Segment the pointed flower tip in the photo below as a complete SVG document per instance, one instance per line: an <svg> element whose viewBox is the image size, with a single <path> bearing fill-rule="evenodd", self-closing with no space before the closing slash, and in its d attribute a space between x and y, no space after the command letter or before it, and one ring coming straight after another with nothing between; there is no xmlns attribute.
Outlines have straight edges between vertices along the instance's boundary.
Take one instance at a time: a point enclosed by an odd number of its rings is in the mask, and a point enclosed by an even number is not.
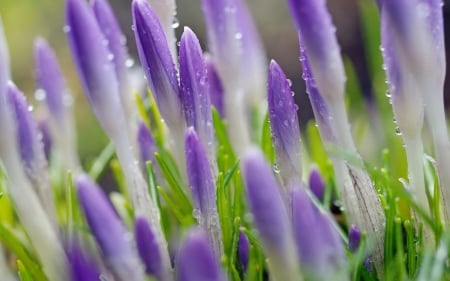
<svg viewBox="0 0 450 281"><path fill-rule="evenodd" d="M249 258L250 243L248 238L246 234L240 230L239 234L238 247L237 253L238 253L239 264L243 272L246 272L247 268L248 268Z"/></svg>
<svg viewBox="0 0 450 281"><path fill-rule="evenodd" d="M189 232L179 252L177 267L177 280L182 281L196 281L200 280L217 281L224 281L225 279L218 262L215 258L213 251L208 241L208 237L206 233L199 229L194 229Z"/></svg>
<svg viewBox="0 0 450 281"><path fill-rule="evenodd" d="M136 242L139 255L141 259L145 266L147 274L153 275L159 279L161 278L162 270L162 263L161 258L160 251L155 235L146 219L142 217L137 217L135 223L135 230Z"/></svg>
<svg viewBox="0 0 450 281"><path fill-rule="evenodd" d="M352 224L350 227L349 235L348 240L348 246L351 252L356 252L360 244L362 235L360 229L356 226Z"/></svg>
<svg viewBox="0 0 450 281"><path fill-rule="evenodd" d="M325 198L324 197L325 184L321 175L319 171L315 166L311 171L309 177L309 186L313 194L321 201Z"/></svg>
<svg viewBox="0 0 450 281"><path fill-rule="evenodd" d="M64 95L66 91L66 84L60 67L58 61L54 52L45 39L39 37L35 39L34 46L35 73L38 85L38 86L45 94L45 100L51 113L56 121L61 121L64 113Z"/></svg>

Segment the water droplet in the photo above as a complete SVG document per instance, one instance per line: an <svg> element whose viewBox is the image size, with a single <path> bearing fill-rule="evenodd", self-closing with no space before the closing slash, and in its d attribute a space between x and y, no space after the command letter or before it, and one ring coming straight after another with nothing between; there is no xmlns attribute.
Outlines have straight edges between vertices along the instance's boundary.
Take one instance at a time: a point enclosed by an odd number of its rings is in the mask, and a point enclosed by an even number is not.
<svg viewBox="0 0 450 281"><path fill-rule="evenodd" d="M63 25L63 32L66 33L70 32L71 31L71 27L69 25L65 25L64 27Z"/></svg>
<svg viewBox="0 0 450 281"><path fill-rule="evenodd" d="M67 91L66 90L63 94L63 105L66 107L68 107L72 106L74 101L72 95Z"/></svg>
<svg viewBox="0 0 450 281"><path fill-rule="evenodd" d="M107 58L109 61L113 61L114 59L114 54L110 53L109 53L107 57Z"/></svg>
<svg viewBox="0 0 450 281"><path fill-rule="evenodd" d="M237 32L234 37L236 37L234 38L238 40L242 39L243 35L241 34L243 33Z"/></svg>
<svg viewBox="0 0 450 281"><path fill-rule="evenodd" d="M129 68L133 67L134 63L134 60L130 58L129 58L125 61L125 65L128 69Z"/></svg>
<svg viewBox="0 0 450 281"><path fill-rule="evenodd" d="M280 173L280 169L278 163L274 163L273 166L273 171L275 174L279 174Z"/></svg>
<svg viewBox="0 0 450 281"><path fill-rule="evenodd" d="M401 135L401 131L399 127L396 127L395 131L396 135L400 136Z"/></svg>
<svg viewBox="0 0 450 281"><path fill-rule="evenodd" d="M42 101L46 99L46 92L42 89L38 89L37 91L36 89L34 96L37 101Z"/></svg>
<svg viewBox="0 0 450 281"><path fill-rule="evenodd" d="M292 85L292 80L290 79L288 79L286 80L290 88Z"/></svg>
<svg viewBox="0 0 450 281"><path fill-rule="evenodd" d="M27 109L28 109L28 111L32 112L34 110L34 106L33 105L29 105Z"/></svg>
<svg viewBox="0 0 450 281"><path fill-rule="evenodd" d="M137 30L136 29L135 25L131 25L131 30L133 31Z"/></svg>
<svg viewBox="0 0 450 281"><path fill-rule="evenodd" d="M174 19L171 26L173 26L171 27L175 29L178 28L180 26L180 22L179 21L175 16Z"/></svg>

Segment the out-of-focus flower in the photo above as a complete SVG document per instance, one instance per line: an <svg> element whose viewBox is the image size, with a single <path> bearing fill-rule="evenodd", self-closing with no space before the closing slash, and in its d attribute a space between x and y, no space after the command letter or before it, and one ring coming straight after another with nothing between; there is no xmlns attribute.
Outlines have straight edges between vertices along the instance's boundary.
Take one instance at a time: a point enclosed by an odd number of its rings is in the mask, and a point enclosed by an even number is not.
<svg viewBox="0 0 450 281"><path fill-rule="evenodd" d="M290 196L294 234L296 241L297 249L302 266L302 271L307 280L350 280L349 275L346 269L346 256L342 242L336 229L334 229L331 221L331 217L324 213L322 213L315 207L304 189L301 188L291 189Z"/></svg>
<svg viewBox="0 0 450 281"><path fill-rule="evenodd" d="M70 244L67 250L71 274L71 281L96 281L100 280L100 272L97 266L92 258L88 256L86 252L77 242L73 241Z"/></svg>
<svg viewBox="0 0 450 281"><path fill-rule="evenodd" d="M140 158L141 162L144 166L147 161L151 161L156 164L154 155L157 150L156 144L154 139L149 128L148 128L144 122L139 122L138 126L137 135L137 141L140 153ZM143 170L145 170L145 167L143 167Z"/></svg>
<svg viewBox="0 0 450 281"><path fill-rule="evenodd" d="M208 233L210 242L213 247L216 257L220 258L223 253L221 237L221 232L216 205L216 190L212 174L212 167L208 161L207 155L203 145L196 133L194 129L191 126L187 131L185 140L186 156L186 163L189 186L190 188L196 210L194 212L199 214L196 218L203 229Z"/></svg>
<svg viewBox="0 0 450 281"><path fill-rule="evenodd" d="M186 26L180 41L179 57L181 94L181 101L183 105L187 127L193 126L207 151L209 160L214 161L216 157L215 154L215 148L211 110L211 104L208 92L208 78L206 69L200 44L195 34Z"/></svg>
<svg viewBox="0 0 450 281"><path fill-rule="evenodd" d="M309 176L309 187L314 195L322 202L324 198L325 184L322 177L319 172L317 168L313 167L315 168L312 168L310 173Z"/></svg>
<svg viewBox="0 0 450 281"><path fill-rule="evenodd" d="M210 244L208 242L208 236L203 230L195 229L189 232L178 254L177 265L176 269L177 271L176 281L224 281L225 277L221 271L219 263L216 259Z"/></svg>
<svg viewBox="0 0 450 281"><path fill-rule="evenodd" d="M215 66L210 56L206 54L204 58L205 66L207 70L208 82L208 90L211 103L219 113L221 117L224 117L224 107L223 103L224 103L223 99L224 91L223 87Z"/></svg>
<svg viewBox="0 0 450 281"><path fill-rule="evenodd" d="M282 198L280 189L273 174L271 168L260 151L256 148L252 148L244 155L242 167L247 199L254 223L259 235L263 249L268 259L269 271L275 280L298 280L299 276L297 254L296 256L291 224L288 217L287 209Z"/></svg>
<svg viewBox="0 0 450 281"><path fill-rule="evenodd" d="M87 175L82 174L77 177L76 183L78 198L88 224L102 252L104 258L107 264L118 280L146 280L143 267L131 242L130 235L112 208L108 200L101 190Z"/></svg>
<svg viewBox="0 0 450 281"><path fill-rule="evenodd" d="M30 106L27 102L24 95L20 91L11 81L7 87L7 98L11 108L16 126L16 137L19 151L23 166L23 170L31 182L40 201L52 223L56 225L56 213L53 196L48 175L48 167L40 134L36 121L30 111Z"/></svg>
<svg viewBox="0 0 450 281"><path fill-rule="evenodd" d="M241 231L239 233L238 244L238 248L237 250L239 265L242 272L246 272L249 262L249 257L250 245L249 240L246 234Z"/></svg>
<svg viewBox="0 0 450 281"><path fill-rule="evenodd" d="M289 82L280 66L274 60L270 64L268 84L268 100L270 124L272 135L272 139L276 154L277 163L284 186L288 190L301 184L302 171L301 160L301 155L300 132L297 114L298 107L295 103Z"/></svg>
<svg viewBox="0 0 450 281"><path fill-rule="evenodd" d="M41 136L41 140L43 145L44 154L46 158L47 162L50 159L52 150L53 142L50 131L49 125L47 120L43 119L38 122L38 129Z"/></svg>
<svg viewBox="0 0 450 281"><path fill-rule="evenodd" d="M155 236L149 224L144 217L137 217L135 223L135 234L137 247L139 255L141 259L145 266L146 273L155 276L159 280L161 280L163 271L160 250L157 243Z"/></svg>

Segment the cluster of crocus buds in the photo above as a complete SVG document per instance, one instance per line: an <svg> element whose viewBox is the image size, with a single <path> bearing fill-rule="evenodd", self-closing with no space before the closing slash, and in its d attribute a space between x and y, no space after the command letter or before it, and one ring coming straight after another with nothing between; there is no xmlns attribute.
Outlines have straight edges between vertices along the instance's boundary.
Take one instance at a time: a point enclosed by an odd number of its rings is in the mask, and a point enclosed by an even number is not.
<svg viewBox="0 0 450 281"><path fill-rule="evenodd" d="M274 281L307 280L353 280L349 257L363 249L364 259L360 262L368 271L383 279L386 219L381 200L354 142L345 107L345 71L331 18L324 0L287 0L299 37L299 50L303 76L321 137L333 166L336 195L315 166L305 181L299 120L290 81L277 62L267 63L259 36L244 0L201 0L208 33L208 53L204 53L195 32L186 26L177 45L174 29L177 25L175 0L133 0L131 4L135 42L148 89L136 96L131 81L125 37L107 0L93 0L91 6L84 0L66 0L66 33L75 66L86 97L100 125L110 140L120 167L122 194L114 193L109 198L84 168L77 155L71 97L55 53L44 39L36 39L34 49L35 71L38 87L35 97L44 107L48 123L38 123L25 97L12 81L6 40L0 23L0 189L11 201L22 227L15 229L24 233L17 241L29 239L19 248L7 249L20 258L17 268L22 281L26 271L38 280L69 280L73 281L116 280L200 281L249 280L251 274L268 274ZM450 224L450 172L450 148L442 99L445 64L441 4L439 0L384 0L377 2L382 18L381 37L389 91L396 121L402 133L408 160L409 182L407 189L427 217L431 212L428 203L432 192L426 191L423 167L422 125L426 119L435 148L445 222ZM324 203L330 196L342 201L347 220L336 222ZM4 249L0 246L0 280L15 280ZM270 132L275 162L270 164L270 153L259 147L261 132L267 128ZM61 182L51 181L51 166L58 166ZM0 216L1 234L10 227ZM0 238L7 248L11 240ZM426 240L431 232L424 228ZM262 123L266 116L271 126Z"/></svg>

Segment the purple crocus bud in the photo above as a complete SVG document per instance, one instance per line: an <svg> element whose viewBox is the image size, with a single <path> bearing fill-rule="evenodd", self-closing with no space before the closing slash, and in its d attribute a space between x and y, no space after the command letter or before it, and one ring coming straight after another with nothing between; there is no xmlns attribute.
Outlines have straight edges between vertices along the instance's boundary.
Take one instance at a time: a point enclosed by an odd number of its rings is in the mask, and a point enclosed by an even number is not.
<svg viewBox="0 0 450 281"><path fill-rule="evenodd" d="M107 45L110 52L108 56L114 65L116 75L119 86L121 100L127 116L128 118L132 113L132 96L130 92L128 73L126 62L128 58L128 54L126 46L126 38L123 33L111 7L107 0L92 0L92 7L99 26L104 36L107 41Z"/></svg>
<svg viewBox="0 0 450 281"><path fill-rule="evenodd" d="M345 80L346 80L343 62L340 54L340 50L335 33L335 28L332 23L330 14L327 9L325 0L288 0L289 6L299 33L300 40L311 65L311 69L319 91L328 102L336 100L342 99L345 89Z"/></svg>
<svg viewBox="0 0 450 281"><path fill-rule="evenodd" d="M239 232L238 247L237 251L239 264L243 272L246 272L247 268L248 268L250 244L247 235L241 231Z"/></svg>
<svg viewBox="0 0 450 281"><path fill-rule="evenodd" d="M209 237L217 257L219 258L223 252L221 241L221 233L216 204L216 191L214 181L212 174L212 167L208 161L207 155L203 145L196 133L194 129L191 126L187 131L185 140L186 158L186 165L189 185L193 199L195 207L194 213L198 213L198 217L196 218L201 226L208 231Z"/></svg>
<svg viewBox="0 0 450 281"><path fill-rule="evenodd" d="M211 109L211 105L208 93L208 78L200 44L195 34L186 26L180 42L179 59L180 71L181 99L184 109L187 126L193 126L198 134L204 145L207 149L209 158L211 160L215 159L214 150L214 145Z"/></svg>
<svg viewBox="0 0 450 281"><path fill-rule="evenodd" d="M356 226L352 224L350 227L348 241L348 246L351 252L355 252L357 251L361 241L361 237L362 235L360 229Z"/></svg>
<svg viewBox="0 0 450 281"><path fill-rule="evenodd" d="M176 281L224 281L225 278L220 268L219 262L215 257L212 249L208 241L208 235L199 229L194 229L189 232L184 242L179 251L177 266L177 274Z"/></svg>
<svg viewBox="0 0 450 281"><path fill-rule="evenodd" d="M148 161L153 161L151 162L155 163L155 159L154 155L157 150L156 144L151 132L144 122L138 122L137 139L138 145L140 153L140 159L143 164L144 164Z"/></svg>
<svg viewBox="0 0 450 281"><path fill-rule="evenodd" d="M50 159L53 143L50 131L49 125L47 121L48 120L42 120L38 122L38 129L40 133L44 151L44 155L45 155L47 161Z"/></svg>
<svg viewBox="0 0 450 281"><path fill-rule="evenodd" d="M66 13L69 44L72 52L73 58L83 85L85 92L98 120L105 131L111 136L123 133L124 128L126 128L125 119L120 100L118 83L113 63L110 58L110 51L108 48L107 40L104 36L98 24L92 11L86 2L81 0L68 0L66 4Z"/></svg>
<svg viewBox="0 0 450 281"><path fill-rule="evenodd" d="M275 61L271 61L270 66L268 84L268 98L269 116L273 142L276 153L277 163L280 169L280 175L283 181L285 188L289 189L300 184L302 171L301 160L301 155L300 132L297 114L298 107L295 103L291 90L290 85L282 69Z"/></svg>
<svg viewBox="0 0 450 281"><path fill-rule="evenodd" d="M224 90L220 78L218 74L215 66L210 56L206 55L204 58L205 62L205 66L207 70L208 82L208 86L209 86L208 90L211 104L213 105L222 118L224 115L224 109L223 100Z"/></svg>
<svg viewBox="0 0 450 281"><path fill-rule="evenodd" d="M41 38L37 38L34 43L34 56L36 69L35 72L36 77L39 87L45 94L45 100L50 113L55 121L60 124L64 122L66 110L65 109L64 95L67 94L67 90L66 83L61 70L55 54L51 48L45 40Z"/></svg>
<svg viewBox="0 0 450 281"><path fill-rule="evenodd" d="M286 207L279 188L270 166L266 161L262 153L259 149L253 148L248 150L244 156L242 170L250 212L253 216L253 221L261 239L261 244L269 261L269 269L275 280L298 280L299 276L297 259L292 233L291 225L289 221Z"/></svg>
<svg viewBox="0 0 450 281"><path fill-rule="evenodd" d="M322 202L324 198L325 184L321 175L317 168L316 169L315 167L311 169L309 176L309 186L313 194Z"/></svg>
<svg viewBox="0 0 450 281"><path fill-rule="evenodd" d="M302 76L306 84L306 88L314 114L317 125L318 124L321 137L325 142L334 143L336 142L332 127L330 120L331 116L327 105L324 99L321 95L313 77L308 59L305 52L305 50L302 46L300 49L300 58L302 66L303 74Z"/></svg>
<svg viewBox="0 0 450 281"><path fill-rule="evenodd" d="M69 248L67 251L71 276L71 281L96 281L100 280L100 272L97 266L92 258L88 256L85 250L76 242L72 242L69 246Z"/></svg>
<svg viewBox="0 0 450 281"><path fill-rule="evenodd" d="M333 226L329 215L322 213L315 207L303 188L291 189L290 198L292 214L292 219L297 249L300 259L300 263L303 265L302 272L313 280L350 280L349 275L346 269L346 256L342 242L337 231Z"/></svg>
<svg viewBox="0 0 450 281"><path fill-rule="evenodd" d="M99 187L85 174L82 174L77 177L76 183L78 196L80 204L93 235L103 254L104 259L109 267L114 273L119 280L146 280L143 268L135 251L131 242L130 235L114 211L110 203Z"/></svg>
<svg viewBox="0 0 450 281"><path fill-rule="evenodd" d="M179 97L179 90L177 73L164 32L156 15L146 0L134 0L132 4L134 32L140 60L143 66L146 78L152 91L162 116L170 128L179 128L182 122L181 107Z"/></svg>
<svg viewBox="0 0 450 281"><path fill-rule="evenodd" d="M135 224L135 234L137 247L139 255L142 261L145 265L146 273L155 276L159 281L162 277L162 267L160 250L158 245L156 239L155 235L146 219L142 217L137 217Z"/></svg>

